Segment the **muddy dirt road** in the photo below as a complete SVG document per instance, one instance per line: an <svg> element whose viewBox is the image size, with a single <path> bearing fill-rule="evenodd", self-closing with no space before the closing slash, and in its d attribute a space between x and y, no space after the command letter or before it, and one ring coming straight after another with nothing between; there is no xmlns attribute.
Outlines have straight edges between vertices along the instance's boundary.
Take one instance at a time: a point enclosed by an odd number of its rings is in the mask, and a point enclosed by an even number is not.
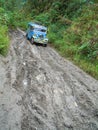
<svg viewBox="0 0 98 130"><path fill-rule="evenodd" d="M64 59L55 51L50 47L46 47L32 45L27 42L26 38L24 38L22 33L18 31L14 32L12 37L10 50L8 55L6 58L0 57L0 130L98 130L98 81L89 76L77 67L70 62Z"/></svg>

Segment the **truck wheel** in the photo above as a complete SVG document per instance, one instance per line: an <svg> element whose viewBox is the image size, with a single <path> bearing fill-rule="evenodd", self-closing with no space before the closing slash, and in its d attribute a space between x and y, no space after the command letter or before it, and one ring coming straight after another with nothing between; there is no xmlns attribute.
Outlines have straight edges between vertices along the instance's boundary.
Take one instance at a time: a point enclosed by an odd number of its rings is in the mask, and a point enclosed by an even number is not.
<svg viewBox="0 0 98 130"><path fill-rule="evenodd" d="M47 47L47 44L43 44L44 47Z"/></svg>
<svg viewBox="0 0 98 130"><path fill-rule="evenodd" d="M30 41L32 45L34 42L34 38L30 38L32 39Z"/></svg>

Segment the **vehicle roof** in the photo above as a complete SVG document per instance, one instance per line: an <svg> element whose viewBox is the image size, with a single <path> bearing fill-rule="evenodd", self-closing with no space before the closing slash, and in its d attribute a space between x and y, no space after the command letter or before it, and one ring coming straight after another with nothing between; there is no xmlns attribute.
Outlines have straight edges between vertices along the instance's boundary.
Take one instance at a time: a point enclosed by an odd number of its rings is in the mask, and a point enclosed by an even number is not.
<svg viewBox="0 0 98 130"><path fill-rule="evenodd" d="M29 26L33 26L34 28L38 28L42 29L47 30L47 27L37 24L38 23L29 22L28 24Z"/></svg>

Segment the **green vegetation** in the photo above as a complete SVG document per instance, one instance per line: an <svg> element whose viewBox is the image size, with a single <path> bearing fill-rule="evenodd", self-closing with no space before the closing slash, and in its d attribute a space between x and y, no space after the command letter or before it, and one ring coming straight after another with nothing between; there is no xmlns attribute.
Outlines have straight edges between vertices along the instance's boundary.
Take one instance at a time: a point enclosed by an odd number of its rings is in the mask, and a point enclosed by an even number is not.
<svg viewBox="0 0 98 130"><path fill-rule="evenodd" d="M5 53L6 55L9 44L8 45L9 39L7 35L8 29L8 28L12 29L17 27L21 27L22 29L26 30L27 24L30 21L39 21L45 25L48 26L48 32L49 41L52 46L57 49L62 56L66 57L71 60L76 64L78 65L88 73L97 78L98 80L98 27L98 14L97 16L98 8L98 4L97 0L61 0L31 0L23 0L19 1L19 0L15 1L11 0L7 0L7 2L4 0L0 0L0 28L0 32L2 35L0 37L0 53L4 55Z"/></svg>
<svg viewBox="0 0 98 130"><path fill-rule="evenodd" d="M0 52L2 55L6 55L7 53L8 48L9 44L8 30L8 28L6 24L7 24L8 18L3 8L0 8Z"/></svg>
<svg viewBox="0 0 98 130"><path fill-rule="evenodd" d="M21 9L22 5L23 2L18 0L17 1L9 0L5 1L7 0L0 0L0 54L4 55L5 57L8 52L9 45L10 39L8 35L9 29L11 29L15 28L19 26L24 28L25 26L26 28L27 22L25 22L25 18L23 14L20 9Z"/></svg>
<svg viewBox="0 0 98 130"><path fill-rule="evenodd" d="M5 26L0 26L0 52L2 55L6 55L9 45L9 40L7 30L8 32L8 28Z"/></svg>

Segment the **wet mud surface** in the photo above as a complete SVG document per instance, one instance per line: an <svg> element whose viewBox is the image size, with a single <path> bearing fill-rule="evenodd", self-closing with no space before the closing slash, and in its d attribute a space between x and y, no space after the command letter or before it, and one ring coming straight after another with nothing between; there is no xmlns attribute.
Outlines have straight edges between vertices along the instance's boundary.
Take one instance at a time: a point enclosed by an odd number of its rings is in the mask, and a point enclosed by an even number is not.
<svg viewBox="0 0 98 130"><path fill-rule="evenodd" d="M12 34L10 50L8 55L6 58L0 57L0 130L98 130L98 81L97 81L88 75L70 62L64 59L54 50L50 47L44 47L40 46L32 45L28 42L21 32L15 30Z"/></svg>

